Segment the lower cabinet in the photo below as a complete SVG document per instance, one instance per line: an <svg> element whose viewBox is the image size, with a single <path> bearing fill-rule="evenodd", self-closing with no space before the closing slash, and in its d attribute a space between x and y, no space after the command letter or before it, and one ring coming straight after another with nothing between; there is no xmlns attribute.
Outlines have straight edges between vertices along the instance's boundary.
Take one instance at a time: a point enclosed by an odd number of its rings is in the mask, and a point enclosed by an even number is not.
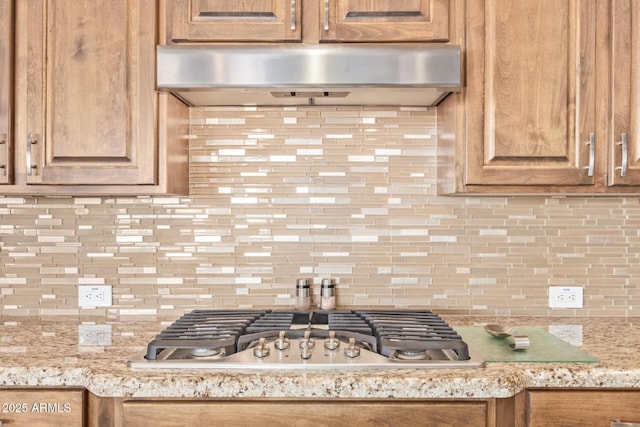
<svg viewBox="0 0 640 427"><path fill-rule="evenodd" d="M222 426L227 427L257 425L273 427L286 426L338 426L342 425L359 426L456 426L475 427L495 425L491 409L492 400L426 401L388 399L384 400L365 400L336 399L320 401L300 400L249 400L209 401L164 401L160 400L140 401L126 401L123 405L123 426L156 427L186 425Z"/></svg>
<svg viewBox="0 0 640 427"><path fill-rule="evenodd" d="M615 423L640 423L640 390L630 389L529 389L509 398L483 399L325 399L218 399L104 398L88 393L87 406L87 427L155 427L193 425L235 427L257 425L273 427L292 426L364 426L489 427L584 427L588 426L617 427ZM48 426L52 424L28 424Z"/></svg>
<svg viewBox="0 0 640 427"><path fill-rule="evenodd" d="M626 390L549 390L541 389L526 391L527 404L526 427L574 427L597 426L608 427L612 426L612 422L618 421L624 423L636 423L640 426L640 391Z"/></svg>
<svg viewBox="0 0 640 427"><path fill-rule="evenodd" d="M82 388L11 388L0 388L0 425L39 427L118 427L122 426L153 427L192 425L235 427L251 425L266 425L270 427L291 426L325 426L348 425L358 426L497 427L554 427L615 426L615 422L640 424L640 390L624 389L531 389L507 399L327 399L322 400L300 399L133 399L98 397Z"/></svg>
<svg viewBox="0 0 640 427"><path fill-rule="evenodd" d="M34 389L16 388L6 388L0 389L0 424L11 426L46 427L81 427L85 425L85 409L84 404L85 390L81 388L77 389L43 388Z"/></svg>

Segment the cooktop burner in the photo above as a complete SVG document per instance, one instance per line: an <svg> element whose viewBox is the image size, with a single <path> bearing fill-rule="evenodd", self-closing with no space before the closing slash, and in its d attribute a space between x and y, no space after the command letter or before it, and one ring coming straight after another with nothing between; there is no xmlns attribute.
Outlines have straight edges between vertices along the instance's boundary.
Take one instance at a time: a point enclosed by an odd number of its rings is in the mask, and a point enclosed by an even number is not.
<svg viewBox="0 0 640 427"><path fill-rule="evenodd" d="M475 367L482 366L484 362L473 355L464 341L441 317L429 310L365 310L301 311L251 310L195 310L186 314L165 329L148 344L145 352L129 362L129 366L136 368L247 368L251 369L350 368L414 368Z"/></svg>

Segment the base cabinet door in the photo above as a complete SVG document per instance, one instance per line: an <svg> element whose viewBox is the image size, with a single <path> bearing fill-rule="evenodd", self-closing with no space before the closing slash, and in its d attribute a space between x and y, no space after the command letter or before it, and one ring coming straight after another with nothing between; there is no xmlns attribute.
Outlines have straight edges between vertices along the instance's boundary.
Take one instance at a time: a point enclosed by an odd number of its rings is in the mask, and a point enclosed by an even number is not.
<svg viewBox="0 0 640 427"><path fill-rule="evenodd" d="M527 392L528 405L526 418L528 427L576 427L595 426L610 427L612 422L617 421L628 423L640 423L640 391L621 390L617 391L611 390L606 391L598 390L555 390L551 391L545 390L533 390Z"/></svg>
<svg viewBox="0 0 640 427"><path fill-rule="evenodd" d="M84 427L84 389L15 389L10 389L0 389L0 421L3 426L54 427Z"/></svg>
<svg viewBox="0 0 640 427"><path fill-rule="evenodd" d="M391 403L387 400L383 401L357 401L340 399L340 401L247 401L195 401L187 402L165 401L126 401L123 406L123 418L125 426L150 427L158 427L182 425L197 425L235 427L257 425L274 427L287 426L412 426L449 427L456 426L473 427L488 426L488 403L481 401L438 402L434 401L413 402L401 401Z"/></svg>

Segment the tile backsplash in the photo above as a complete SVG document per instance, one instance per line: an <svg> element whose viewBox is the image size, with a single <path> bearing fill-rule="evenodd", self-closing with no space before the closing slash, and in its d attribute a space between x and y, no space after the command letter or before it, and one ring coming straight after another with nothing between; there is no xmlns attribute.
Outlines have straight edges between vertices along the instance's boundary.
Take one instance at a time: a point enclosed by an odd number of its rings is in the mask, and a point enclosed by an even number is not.
<svg viewBox="0 0 640 427"><path fill-rule="evenodd" d="M313 278L316 300L321 278L335 278L340 307L428 307L447 313L486 315L525 315L628 316L640 314L640 204L637 197L436 197L436 110L427 108L337 107L235 108L195 108L191 110L190 197L0 197L0 315L178 315L193 308L292 307L296 277ZM550 285L584 286L585 308L577 310L548 310L547 289ZM113 287L113 308L77 308L77 286L107 283Z"/></svg>

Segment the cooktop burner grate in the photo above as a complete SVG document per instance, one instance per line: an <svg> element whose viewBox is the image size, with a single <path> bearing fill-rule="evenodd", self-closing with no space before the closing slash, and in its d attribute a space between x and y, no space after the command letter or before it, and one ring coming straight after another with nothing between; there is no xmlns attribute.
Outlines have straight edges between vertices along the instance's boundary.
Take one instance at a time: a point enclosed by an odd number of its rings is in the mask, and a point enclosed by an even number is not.
<svg viewBox="0 0 640 427"><path fill-rule="evenodd" d="M227 355L235 352L236 343L238 338L245 333L246 328L269 312L265 310L240 311L236 310L195 310L184 315L160 333L148 344L147 349L146 359L155 360L161 351L167 349L207 349L224 348Z"/></svg>
<svg viewBox="0 0 640 427"><path fill-rule="evenodd" d="M451 362L455 365L471 360L468 347L459 334L439 316L430 310L366 310L303 311L251 310L195 310L182 316L154 338L147 346L145 360L153 362L160 361L178 361L183 358L211 360L215 358L216 364L237 363L249 366L265 366L268 360L272 363L289 365L297 360L310 366L338 366L352 367L360 364L372 367L380 364L419 361ZM313 345L313 341L317 341L319 350L312 357L324 360L318 363L306 360L302 362L290 352L294 347ZM279 360L263 358L272 345ZM346 349L345 353L360 354L359 348L367 351L360 357L345 356L338 349ZM478 367L478 360L470 364ZM363 356L370 353L374 356Z"/></svg>
<svg viewBox="0 0 640 427"><path fill-rule="evenodd" d="M430 310L365 310L356 312L372 326L373 334L378 338L378 347L381 354L391 357L398 353L421 353L433 350L454 352L458 360L466 360L470 358L467 346L460 335L439 316Z"/></svg>

